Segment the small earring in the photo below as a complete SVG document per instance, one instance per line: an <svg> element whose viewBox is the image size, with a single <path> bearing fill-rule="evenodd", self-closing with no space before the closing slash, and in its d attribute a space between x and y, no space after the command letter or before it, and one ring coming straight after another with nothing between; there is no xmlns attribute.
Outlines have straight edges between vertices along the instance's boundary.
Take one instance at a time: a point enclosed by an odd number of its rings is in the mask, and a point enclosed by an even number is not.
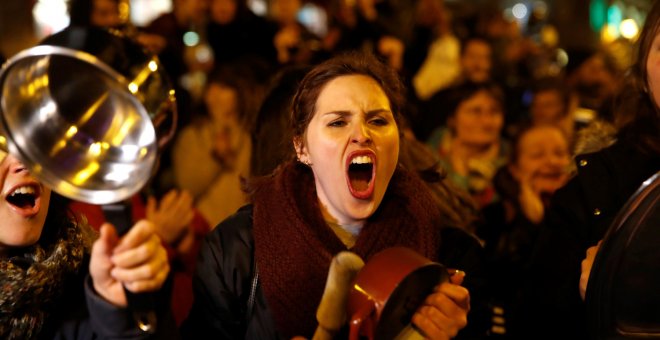
<svg viewBox="0 0 660 340"><path fill-rule="evenodd" d="M299 157L298 158L297 160L299 160L297 161L309 167L310 165L311 167L311 163L307 160L304 160Z"/></svg>

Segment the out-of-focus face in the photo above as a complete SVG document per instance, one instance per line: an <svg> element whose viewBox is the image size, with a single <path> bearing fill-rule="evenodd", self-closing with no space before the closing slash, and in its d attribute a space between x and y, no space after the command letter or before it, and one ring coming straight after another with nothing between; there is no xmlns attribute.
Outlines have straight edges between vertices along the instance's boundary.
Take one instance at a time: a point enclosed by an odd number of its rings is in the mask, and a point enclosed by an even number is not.
<svg viewBox="0 0 660 340"><path fill-rule="evenodd" d="M320 93L316 103L316 110L305 132L303 145L294 140L299 159L305 163L309 163L314 174L317 193L325 217L343 225L360 225L375 212L382 200L397 164L399 151L399 131L391 109L389 100L383 90L372 78L362 75L339 76L327 83Z"/></svg>
<svg viewBox="0 0 660 340"><path fill-rule="evenodd" d="M646 64L646 68L648 79L649 90L657 108L660 104L660 33L655 35L655 37L650 48Z"/></svg>
<svg viewBox="0 0 660 340"><path fill-rule="evenodd" d="M500 104L488 91L479 91L471 97L464 101L457 107L456 111L448 121L448 124L453 132L455 142L475 147L487 147L500 141L500 134L503 127L504 119L504 115Z"/></svg>
<svg viewBox="0 0 660 340"><path fill-rule="evenodd" d="M37 242L43 230L50 200L51 190L43 185L30 175L25 166L12 156L0 150L0 193L1 197L0 206L0 226L0 257L10 248L28 246Z"/></svg>
<svg viewBox="0 0 660 340"><path fill-rule="evenodd" d="M611 80L612 76L608 70L603 56L597 54L590 57L580 66L579 73L580 77L580 81L585 84L600 84Z"/></svg>
<svg viewBox="0 0 660 340"><path fill-rule="evenodd" d="M272 3L272 10L273 14L278 22L288 24L297 22L297 15L302 5L300 0L274 0Z"/></svg>
<svg viewBox="0 0 660 340"><path fill-rule="evenodd" d="M237 5L236 0L211 0L210 12L212 21L219 24L227 24L231 23L234 19L236 14L237 9Z"/></svg>
<svg viewBox="0 0 660 340"><path fill-rule="evenodd" d="M511 171L513 175L519 182L528 181L535 192L542 193L552 193L565 184L568 179L568 169L571 159L568 142L566 138L558 128L546 125L532 128L521 137L517 146L519 155L516 163L511 165Z"/></svg>
<svg viewBox="0 0 660 340"><path fill-rule="evenodd" d="M492 53L491 48L485 41L477 40L471 40L467 42L461 57L461 61L462 71L466 79L477 83L484 82L490 79L490 74L492 65L491 54Z"/></svg>
<svg viewBox="0 0 660 340"><path fill-rule="evenodd" d="M561 94L557 91L551 90L537 92L533 97L530 109L531 118L534 124L554 124L558 122L563 118L566 109Z"/></svg>
<svg viewBox="0 0 660 340"><path fill-rule="evenodd" d="M118 1L114 0L93 0L93 5L90 19L90 23L94 26L101 27L118 27L121 23L121 19L119 13Z"/></svg>
<svg viewBox="0 0 660 340"><path fill-rule="evenodd" d="M196 23L203 23L207 19L209 12L209 0L179 0L179 6L181 6L182 11L189 21Z"/></svg>
<svg viewBox="0 0 660 340"><path fill-rule="evenodd" d="M238 101L236 92L233 88L216 83L211 83L208 87L205 94L204 100L210 116L215 122L224 122L237 119Z"/></svg>

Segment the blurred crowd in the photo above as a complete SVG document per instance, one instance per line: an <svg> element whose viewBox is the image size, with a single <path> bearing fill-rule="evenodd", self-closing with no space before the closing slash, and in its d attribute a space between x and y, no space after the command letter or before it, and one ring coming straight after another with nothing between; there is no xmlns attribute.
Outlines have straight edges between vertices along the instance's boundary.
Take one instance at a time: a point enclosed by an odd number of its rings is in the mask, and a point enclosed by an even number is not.
<svg viewBox="0 0 660 340"><path fill-rule="evenodd" d="M158 57L170 76L177 95L178 127L174 140L162 151L160 165L151 183L130 202L136 220L145 216L160 222L161 237L171 245L171 257L179 259L182 276L175 283L175 290L188 291L196 240L249 201L244 189L247 180L271 174L282 162L295 156L291 136L287 136L291 101L297 85L311 66L345 51L358 50L372 53L397 71L407 88L403 146L414 150L412 159L402 160L420 171L440 164L444 177L443 186L433 190L442 202L444 190L456 190L458 200L445 207L447 219L476 236L488 254L489 308L493 316L489 335L504 338L515 335L524 318L520 314L525 269L538 237L538 228L554 192L565 184L574 172L573 159L578 154L596 150L612 142L613 126L612 104L620 86L623 69L605 49L596 47L568 51L568 61L560 59L561 43L551 25L533 14L525 30L497 9L485 9L460 20L442 0L418 0L397 6L391 2L375 0L335 0L327 2L327 32L321 37L298 20L305 0L270 0L266 16L255 15L244 0L172 0L172 10L143 27L135 27L122 18L119 0L70 0L71 25L122 28ZM92 224L100 225L104 219L96 207L72 201L71 208L87 215ZM190 306L190 296L173 296L179 322Z"/></svg>

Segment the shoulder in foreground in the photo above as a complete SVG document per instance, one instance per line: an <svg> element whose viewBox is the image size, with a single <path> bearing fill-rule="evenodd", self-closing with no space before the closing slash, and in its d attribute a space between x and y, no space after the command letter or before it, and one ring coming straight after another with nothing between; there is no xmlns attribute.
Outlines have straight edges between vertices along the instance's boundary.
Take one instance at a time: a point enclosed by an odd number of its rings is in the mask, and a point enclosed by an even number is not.
<svg viewBox="0 0 660 340"><path fill-rule="evenodd" d="M226 238L232 236L232 235L240 237L242 239L246 238L247 233L251 233L252 225L253 206L250 203L240 208L234 213L218 224L211 233L216 236L220 236L221 235Z"/></svg>
<svg viewBox="0 0 660 340"><path fill-rule="evenodd" d="M443 227L441 233L441 240L449 244L456 245L457 248L461 248L465 249L472 248L482 248L482 245L479 239L474 234L463 229L458 227Z"/></svg>

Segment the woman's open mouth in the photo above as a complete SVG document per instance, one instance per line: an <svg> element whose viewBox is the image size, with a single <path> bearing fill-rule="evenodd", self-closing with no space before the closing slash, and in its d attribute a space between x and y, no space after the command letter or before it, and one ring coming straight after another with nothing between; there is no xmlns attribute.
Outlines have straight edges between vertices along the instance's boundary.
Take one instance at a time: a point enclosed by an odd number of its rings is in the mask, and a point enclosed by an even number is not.
<svg viewBox="0 0 660 340"><path fill-rule="evenodd" d="M550 171L546 172L541 172L537 174L537 177L545 180L556 181L562 180L566 175L566 172L560 171Z"/></svg>
<svg viewBox="0 0 660 340"><path fill-rule="evenodd" d="M375 162L376 158L374 153L370 151L359 151L350 155L347 160L346 171L347 175L346 176L350 193L356 198L361 199L369 199L373 194L375 186Z"/></svg>
<svg viewBox="0 0 660 340"><path fill-rule="evenodd" d="M37 185L21 185L14 188L12 190L4 199L9 203L13 210L26 217L34 216L39 212L40 206L40 189Z"/></svg>

